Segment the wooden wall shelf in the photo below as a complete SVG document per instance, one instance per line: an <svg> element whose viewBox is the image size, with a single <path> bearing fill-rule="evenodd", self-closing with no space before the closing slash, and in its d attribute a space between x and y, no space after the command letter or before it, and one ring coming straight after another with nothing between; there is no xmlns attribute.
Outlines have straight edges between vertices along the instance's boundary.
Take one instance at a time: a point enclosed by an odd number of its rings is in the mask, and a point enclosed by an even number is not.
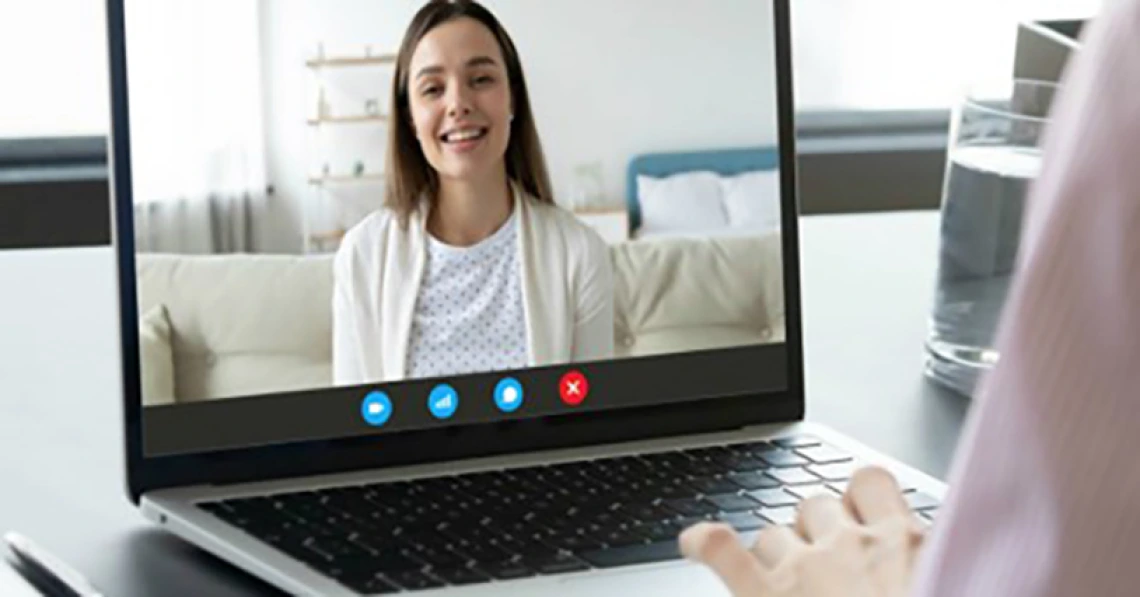
<svg viewBox="0 0 1140 597"><path fill-rule="evenodd" d="M306 66L313 69L327 68L390 65L396 62L396 55L392 54L384 54L386 55L368 56L350 56L330 57L311 59L306 62Z"/></svg>
<svg viewBox="0 0 1140 597"><path fill-rule="evenodd" d="M367 173L358 176L349 174L345 175L310 176L308 180L311 185L319 186L343 184L369 184L383 182L385 179L383 175L378 173Z"/></svg>
<svg viewBox="0 0 1140 597"><path fill-rule="evenodd" d="M361 114L363 115L339 116L333 116L314 118L308 118L307 123L311 126L319 126L325 124L352 124L375 123L388 123L389 117L385 115L371 115Z"/></svg>
<svg viewBox="0 0 1140 597"><path fill-rule="evenodd" d="M332 244L339 243L343 238L346 233L346 231L342 229L336 229L327 231L313 233L309 235L310 242L322 246L328 244Z"/></svg>
<svg viewBox="0 0 1140 597"><path fill-rule="evenodd" d="M305 202L302 217L302 235L305 253L326 252L336 249L344 234L368 207L382 199L382 186L386 180L383 170L383 143L371 143L365 150L357 146L352 152L353 168L332 168L329 163L347 163L350 156L345 153L353 147L351 126L368 135L384 131L393 118L384 107L384 98L390 95L389 77L372 75L386 72L370 68L395 67L398 55L379 51L377 45L346 46L342 39L336 43L338 49L326 53L326 43L320 42L315 51L305 56L303 73L307 75L314 92L315 109L304 114L308 140L311 146L306 169L299 172L306 184L306 194L312 198ZM359 75L368 77L367 89L355 89L339 85Z"/></svg>

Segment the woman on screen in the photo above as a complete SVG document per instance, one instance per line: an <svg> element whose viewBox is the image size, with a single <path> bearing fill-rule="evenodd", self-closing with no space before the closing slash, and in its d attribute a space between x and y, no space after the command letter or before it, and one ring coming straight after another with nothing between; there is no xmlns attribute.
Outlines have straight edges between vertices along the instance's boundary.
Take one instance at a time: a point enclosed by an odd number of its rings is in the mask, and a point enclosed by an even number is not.
<svg viewBox="0 0 1140 597"><path fill-rule="evenodd" d="M350 230L335 258L333 313L333 378L339 385L510 369L612 357L613 345L613 276L607 246L595 232L555 205L519 57L509 36L490 12L472 0L432 0L415 15L404 37L396 62L388 143L385 206Z"/></svg>

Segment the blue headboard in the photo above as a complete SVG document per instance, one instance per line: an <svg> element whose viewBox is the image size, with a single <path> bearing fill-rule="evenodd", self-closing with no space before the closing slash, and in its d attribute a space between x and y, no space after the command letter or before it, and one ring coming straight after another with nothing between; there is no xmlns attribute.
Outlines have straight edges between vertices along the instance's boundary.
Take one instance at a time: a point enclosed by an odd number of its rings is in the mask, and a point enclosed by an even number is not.
<svg viewBox="0 0 1140 597"><path fill-rule="evenodd" d="M630 162L627 172L627 192L626 199L631 230L636 230L641 224L641 214L637 189L637 175L661 177L682 172L705 170L728 176L748 171L777 169L779 165L779 152L775 146L763 147L728 149L688 152L652 153L635 156Z"/></svg>

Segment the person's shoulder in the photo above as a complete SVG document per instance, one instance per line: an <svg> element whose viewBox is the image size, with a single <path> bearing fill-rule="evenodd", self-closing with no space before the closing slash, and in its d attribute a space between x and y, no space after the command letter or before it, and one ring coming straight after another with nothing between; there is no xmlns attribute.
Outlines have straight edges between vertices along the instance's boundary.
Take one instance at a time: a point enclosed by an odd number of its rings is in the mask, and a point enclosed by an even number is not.
<svg viewBox="0 0 1140 597"><path fill-rule="evenodd" d="M346 247L356 250L362 247L369 246L393 232L398 230L401 226L400 216L393 210L387 207L382 207L372 212L346 232L341 245L342 249Z"/></svg>
<svg viewBox="0 0 1140 597"><path fill-rule="evenodd" d="M363 260L369 260L375 255L377 250L385 245L384 239L393 232L399 230L401 224L399 215L393 210L385 206L372 212L346 232L337 251L336 259L339 263L346 264Z"/></svg>
<svg viewBox="0 0 1140 597"><path fill-rule="evenodd" d="M560 231L572 250L583 250L588 251L592 254L607 250L607 244L596 230L582 222L578 217L568 210L556 204L548 202L540 202L530 197L530 206L540 218L554 226Z"/></svg>

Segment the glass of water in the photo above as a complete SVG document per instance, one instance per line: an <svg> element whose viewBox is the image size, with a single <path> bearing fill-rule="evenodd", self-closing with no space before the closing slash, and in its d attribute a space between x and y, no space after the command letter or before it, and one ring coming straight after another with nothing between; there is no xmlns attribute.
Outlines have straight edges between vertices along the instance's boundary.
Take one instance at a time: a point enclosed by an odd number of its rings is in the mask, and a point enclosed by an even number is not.
<svg viewBox="0 0 1140 597"><path fill-rule="evenodd" d="M1042 155L1041 143L1054 97L1059 89L1056 84L1042 81L1014 80L1001 84L975 88L954 109L951 120L949 149L942 197L939 266L934 305L926 348L926 376L960 393L971 396L981 376L996 364L1000 356L994 348L994 336L1016 262L1024 208L1028 190L1040 171Z"/></svg>

